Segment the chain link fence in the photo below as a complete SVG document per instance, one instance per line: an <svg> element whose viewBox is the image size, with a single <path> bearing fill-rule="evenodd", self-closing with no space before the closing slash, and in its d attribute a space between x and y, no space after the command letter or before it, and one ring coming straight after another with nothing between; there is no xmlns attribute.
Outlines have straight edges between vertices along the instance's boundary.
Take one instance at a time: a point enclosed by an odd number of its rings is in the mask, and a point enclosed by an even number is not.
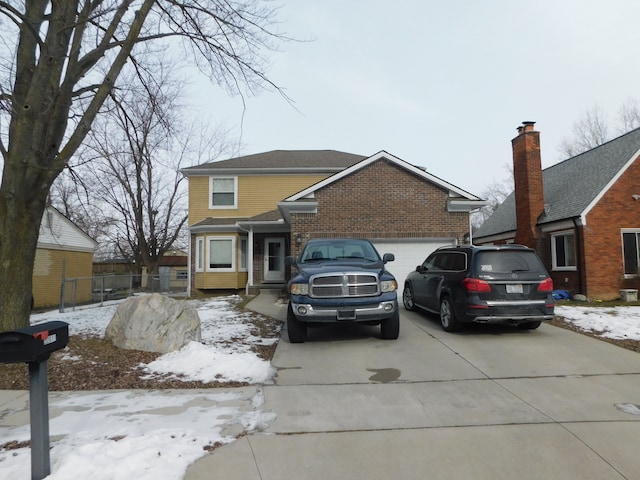
<svg viewBox="0 0 640 480"><path fill-rule="evenodd" d="M186 296L188 278L181 272L172 274L168 272L155 275L139 275L127 273L123 274L98 274L91 277L67 278L62 281L61 286L59 311L63 312L67 309L72 309L79 305L94 304L102 304L106 301L121 299L143 293L159 293L172 296Z"/></svg>

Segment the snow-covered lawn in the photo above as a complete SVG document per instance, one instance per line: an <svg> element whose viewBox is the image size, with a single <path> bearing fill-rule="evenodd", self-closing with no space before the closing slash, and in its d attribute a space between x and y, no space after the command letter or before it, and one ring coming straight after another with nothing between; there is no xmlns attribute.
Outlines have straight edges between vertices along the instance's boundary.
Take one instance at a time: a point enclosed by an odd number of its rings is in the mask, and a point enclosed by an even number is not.
<svg viewBox="0 0 640 480"><path fill-rule="evenodd" d="M626 339L633 340L640 340L640 306L593 307L585 306L556 306L555 313L573 324L581 330L590 331L598 336L622 340Z"/></svg>
<svg viewBox="0 0 640 480"><path fill-rule="evenodd" d="M209 381L214 377L251 383L255 386L216 391L120 391L51 393L49 405L52 416L50 423L52 480L130 480L177 480L182 478L189 464L204 454L211 447L233 441L241 433L261 430L275 418L275 413L261 410L263 399L261 385L272 382L274 371L269 362L262 360L249 349L251 344L276 342L274 338L264 339L251 334L251 312L240 311L236 306L242 300L238 295L201 300L191 301L199 312L202 328L202 343L193 342L179 351L164 355L144 367L147 375L174 374L186 379ZM612 338L640 340L640 307L627 306L608 308L583 306L558 306L555 312L581 329ZM97 308L84 308L62 314L54 311L32 315L32 324L58 319L69 323L71 335L102 335L117 306L116 301ZM30 474L30 451L28 447L0 451L1 479L28 479ZM25 442L30 438L29 424L15 427L0 427L0 446L12 441ZM19 414L15 406L0 406L0 420Z"/></svg>
<svg viewBox="0 0 640 480"><path fill-rule="evenodd" d="M234 440L238 434L262 429L274 419L274 413L261 411L263 400L261 385L272 382L274 371L269 362L261 359L250 348L252 344L273 344L278 338L260 338L252 334L251 317L257 314L240 310L236 305L243 300L238 295L190 301L198 311L201 321L202 343L192 342L178 351L163 355L143 367L147 375L174 374L186 380L210 381L214 379L247 382L255 386L224 390L145 391L51 392L49 398L51 450L51 480L107 480L126 479L147 480L181 479L190 463L205 454L205 450ZM31 319L32 324L55 320L68 322L70 335L85 335L102 336L119 302L110 302L101 307L81 308L61 314L56 311L34 314ZM31 460L29 447L0 450L0 479L30 479ZM29 423L14 427L0 427L0 446L11 442L27 442L30 438ZM0 419L18 415L17 406L0 406ZM29 398L25 392L24 405Z"/></svg>

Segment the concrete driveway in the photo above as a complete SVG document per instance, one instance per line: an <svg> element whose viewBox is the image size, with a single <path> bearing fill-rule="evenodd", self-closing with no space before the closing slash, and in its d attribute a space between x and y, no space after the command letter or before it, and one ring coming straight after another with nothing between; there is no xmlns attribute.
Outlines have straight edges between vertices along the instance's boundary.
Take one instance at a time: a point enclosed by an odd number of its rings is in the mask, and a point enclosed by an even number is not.
<svg viewBox="0 0 640 480"><path fill-rule="evenodd" d="M548 325L532 331L487 326L456 334L445 333L432 316L401 310L401 333L398 341L380 341L377 326L313 329L306 344L289 344L285 331L272 363L278 370L275 385L264 386L265 409L275 412L278 418L261 433L245 436L196 462L187 473L187 479L281 480L286 479L511 479L640 479L640 355L588 337ZM284 319L284 308L262 294L249 307Z"/></svg>

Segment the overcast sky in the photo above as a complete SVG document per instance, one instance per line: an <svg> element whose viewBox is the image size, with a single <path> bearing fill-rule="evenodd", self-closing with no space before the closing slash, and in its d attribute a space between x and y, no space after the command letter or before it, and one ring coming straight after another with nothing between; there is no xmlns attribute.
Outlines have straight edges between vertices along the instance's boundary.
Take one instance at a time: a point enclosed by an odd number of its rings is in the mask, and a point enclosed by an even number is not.
<svg viewBox="0 0 640 480"><path fill-rule="evenodd" d="M438 0L284 0L280 13L281 31L300 39L314 38L312 42L286 43L271 55L270 77L295 103L294 109L277 94L268 92L246 99L246 112L239 97L231 98L211 84L192 89L211 123L222 123L241 139L243 155L278 149L334 149L368 156L384 150L478 196L490 183L503 180L508 174L504 166L511 161L511 140L522 120L534 120L540 133L544 168L563 159L558 150L562 138L570 135L574 123L588 109L598 106L613 120L620 106L631 98L640 99L640 3L636 0Z"/></svg>

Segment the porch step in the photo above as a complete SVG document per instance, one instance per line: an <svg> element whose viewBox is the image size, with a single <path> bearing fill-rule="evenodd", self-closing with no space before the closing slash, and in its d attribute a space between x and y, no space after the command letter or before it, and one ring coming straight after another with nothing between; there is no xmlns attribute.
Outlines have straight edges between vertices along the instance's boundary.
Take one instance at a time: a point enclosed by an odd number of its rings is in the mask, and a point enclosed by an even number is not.
<svg viewBox="0 0 640 480"><path fill-rule="evenodd" d="M286 289L287 284L283 283L282 284L276 283L272 283L268 284L263 284L259 285L259 288L260 292L267 291L265 292L276 293L284 293Z"/></svg>

